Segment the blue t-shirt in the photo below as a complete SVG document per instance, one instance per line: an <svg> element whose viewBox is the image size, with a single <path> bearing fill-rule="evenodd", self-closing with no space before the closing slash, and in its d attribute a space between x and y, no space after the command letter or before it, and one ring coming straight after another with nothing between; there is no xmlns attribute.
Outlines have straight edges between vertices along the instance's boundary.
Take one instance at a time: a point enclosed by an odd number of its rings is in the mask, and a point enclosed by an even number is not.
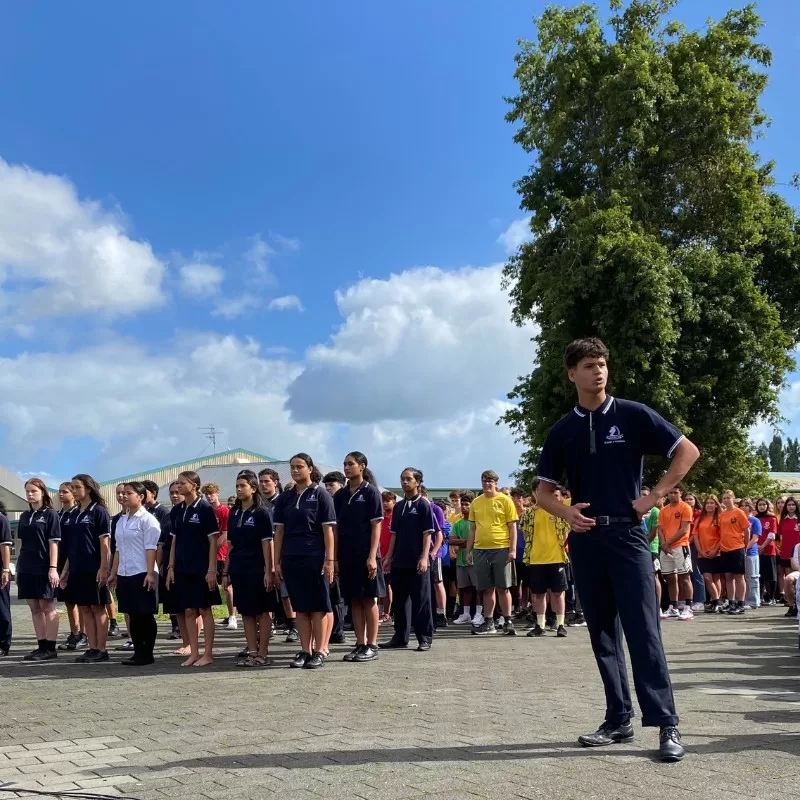
<svg viewBox="0 0 800 800"><path fill-rule="evenodd" d="M760 537L762 530L761 520L754 516L749 516L750 530L750 537L755 536ZM750 556L754 556L758 555L758 538L752 547L748 546L746 550L746 555Z"/></svg>
<svg viewBox="0 0 800 800"><path fill-rule="evenodd" d="M588 503L589 507L582 512L587 516L595 517L603 515L634 518L632 503L640 496L644 455L671 456L683 436L677 428L644 404L608 397L601 406L593 411L577 406L551 428L543 446L538 466L539 479L560 485L565 479L570 490L573 504Z"/></svg>
<svg viewBox="0 0 800 800"><path fill-rule="evenodd" d="M299 494L296 487L281 493L273 505L273 523L284 525L282 555L324 556L325 550L322 526L326 524L336 524L336 516L333 499L327 491L316 484L312 484Z"/></svg>
<svg viewBox="0 0 800 800"><path fill-rule="evenodd" d="M435 529L434 519L430 504L427 499L418 495L411 499L404 498L395 505L392 517L391 532L395 537L395 545L393 555L392 568L416 568L422 556L422 549L425 533L433 534Z"/></svg>
<svg viewBox="0 0 800 800"><path fill-rule="evenodd" d="M434 522L434 536L432 536L432 547L435 541L435 534L441 531L443 535L443 543L437 552L432 552L430 557L444 559L449 539L449 530L445 531L447 523L443 511L438 505L432 503L430 504Z"/></svg>

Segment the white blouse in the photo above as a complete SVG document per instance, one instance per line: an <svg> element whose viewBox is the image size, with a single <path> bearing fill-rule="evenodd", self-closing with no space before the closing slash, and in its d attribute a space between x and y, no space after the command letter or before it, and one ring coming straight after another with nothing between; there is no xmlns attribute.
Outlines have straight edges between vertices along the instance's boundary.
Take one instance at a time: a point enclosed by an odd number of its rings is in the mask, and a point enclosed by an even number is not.
<svg viewBox="0 0 800 800"><path fill-rule="evenodd" d="M121 576L132 576L147 572L146 550L157 551L161 530L159 522L152 514L142 507L132 517L125 513L119 518L115 531L116 546L119 557L119 564L117 574Z"/></svg>

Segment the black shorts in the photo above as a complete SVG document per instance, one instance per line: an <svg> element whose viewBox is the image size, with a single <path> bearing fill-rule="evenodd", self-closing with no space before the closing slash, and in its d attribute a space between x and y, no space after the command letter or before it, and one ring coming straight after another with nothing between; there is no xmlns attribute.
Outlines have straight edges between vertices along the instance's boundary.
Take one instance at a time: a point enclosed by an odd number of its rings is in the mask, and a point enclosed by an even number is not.
<svg viewBox="0 0 800 800"><path fill-rule="evenodd" d="M441 558L430 558L429 563L429 568L432 584L438 584L443 582L442 563Z"/></svg>
<svg viewBox="0 0 800 800"><path fill-rule="evenodd" d="M442 566L442 574L443 582L448 586L452 583L457 582L456 568L454 563L450 563Z"/></svg>
<svg viewBox="0 0 800 800"><path fill-rule="evenodd" d="M345 602L349 602L354 599L369 598L383 598L386 594L385 584L381 560L378 556L377 561L377 573L375 577L370 579L366 565L366 559L355 559L347 558L339 561L339 584L341 595Z"/></svg>
<svg viewBox="0 0 800 800"><path fill-rule="evenodd" d="M153 615L157 613L158 603L157 590L147 590L144 586L145 572L134 576L118 576L116 593L119 612L131 614Z"/></svg>
<svg viewBox="0 0 800 800"><path fill-rule="evenodd" d="M278 596L274 589L269 591L264 587L264 573L262 572L252 574L231 572L230 579L233 590L234 605L242 616L258 616L276 611L279 604Z"/></svg>
<svg viewBox="0 0 800 800"><path fill-rule="evenodd" d="M540 595L545 594L548 590L552 592L565 592L568 586L566 564L562 563L553 563L549 564L533 564L528 566L528 581L531 592L536 595Z"/></svg>
<svg viewBox="0 0 800 800"><path fill-rule="evenodd" d="M782 558L777 556L777 566L781 567L788 571L791 571L791 559Z"/></svg>
<svg viewBox="0 0 800 800"><path fill-rule="evenodd" d="M82 572L74 573L70 572L64 592L65 602L70 602L82 607L95 606L105 606L111 602L111 595L107 587L97 585L97 572Z"/></svg>
<svg viewBox="0 0 800 800"><path fill-rule="evenodd" d="M722 574L724 571L720 555L713 558L708 558L698 557L697 562L699 569L703 575L710 574Z"/></svg>
<svg viewBox="0 0 800 800"><path fill-rule="evenodd" d="M222 583L225 561L223 560L218 560L216 563L216 569L217 585L222 587Z"/></svg>
<svg viewBox="0 0 800 800"><path fill-rule="evenodd" d="M177 573L175 577L174 590L177 600L177 609L181 612L191 609L207 609L217 605L221 605L221 598L217 588L209 589L205 574L185 573Z"/></svg>
<svg viewBox="0 0 800 800"><path fill-rule="evenodd" d="M517 580L517 585L521 588L528 587L528 570L523 561L517 560L515 563L515 568Z"/></svg>
<svg viewBox="0 0 800 800"><path fill-rule="evenodd" d="M720 553L719 560L721 567L721 572L726 574L745 575L745 548L741 548L734 550Z"/></svg>
<svg viewBox="0 0 800 800"><path fill-rule="evenodd" d="M22 573L17 573L15 580L17 584L18 599L23 600L52 600L56 599L57 590L50 585L47 573L43 575L38 574Z"/></svg>
<svg viewBox="0 0 800 800"><path fill-rule="evenodd" d="M759 572L762 583L767 582L776 583L777 579L776 559L776 555L762 555L759 556Z"/></svg>
<svg viewBox="0 0 800 800"><path fill-rule="evenodd" d="M281 567L293 610L298 613L328 613L332 611L331 594L328 580L322 573L324 561L324 555L313 556L301 555L289 555L283 554L281 561Z"/></svg>

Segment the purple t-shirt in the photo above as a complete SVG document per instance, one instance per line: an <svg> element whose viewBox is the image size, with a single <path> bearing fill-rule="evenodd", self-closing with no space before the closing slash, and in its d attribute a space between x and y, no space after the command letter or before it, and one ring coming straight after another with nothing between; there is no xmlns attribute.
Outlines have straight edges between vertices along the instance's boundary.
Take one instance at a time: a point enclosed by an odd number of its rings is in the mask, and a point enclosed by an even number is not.
<svg viewBox="0 0 800 800"><path fill-rule="evenodd" d="M444 513L438 505L431 503L431 509L433 516L435 534L442 530L444 535L445 528L445 520ZM437 552L432 552L431 555L434 558L443 558L447 547L446 537L443 541L442 545ZM435 540L435 535L433 536L432 543L432 548Z"/></svg>

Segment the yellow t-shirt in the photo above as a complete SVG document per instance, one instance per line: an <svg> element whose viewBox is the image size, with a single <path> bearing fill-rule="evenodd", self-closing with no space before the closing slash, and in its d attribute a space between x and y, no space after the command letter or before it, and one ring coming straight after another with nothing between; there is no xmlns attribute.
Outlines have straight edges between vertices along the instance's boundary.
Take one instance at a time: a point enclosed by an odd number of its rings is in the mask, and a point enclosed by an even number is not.
<svg viewBox="0 0 800 800"><path fill-rule="evenodd" d="M456 522L462 519L462 513L450 513L446 518L449 523L453 526Z"/></svg>
<svg viewBox="0 0 800 800"><path fill-rule="evenodd" d="M500 549L510 547L510 536L508 523L518 519L516 508L510 497L501 493L491 498L481 494L472 502L470 510L469 521L476 523L476 529L474 547L478 549Z"/></svg>
<svg viewBox="0 0 800 800"><path fill-rule="evenodd" d="M528 554L527 564L543 564L566 563L568 560L563 546L568 532L568 526L565 521L548 513L544 510L537 508L534 514L532 541Z"/></svg>

